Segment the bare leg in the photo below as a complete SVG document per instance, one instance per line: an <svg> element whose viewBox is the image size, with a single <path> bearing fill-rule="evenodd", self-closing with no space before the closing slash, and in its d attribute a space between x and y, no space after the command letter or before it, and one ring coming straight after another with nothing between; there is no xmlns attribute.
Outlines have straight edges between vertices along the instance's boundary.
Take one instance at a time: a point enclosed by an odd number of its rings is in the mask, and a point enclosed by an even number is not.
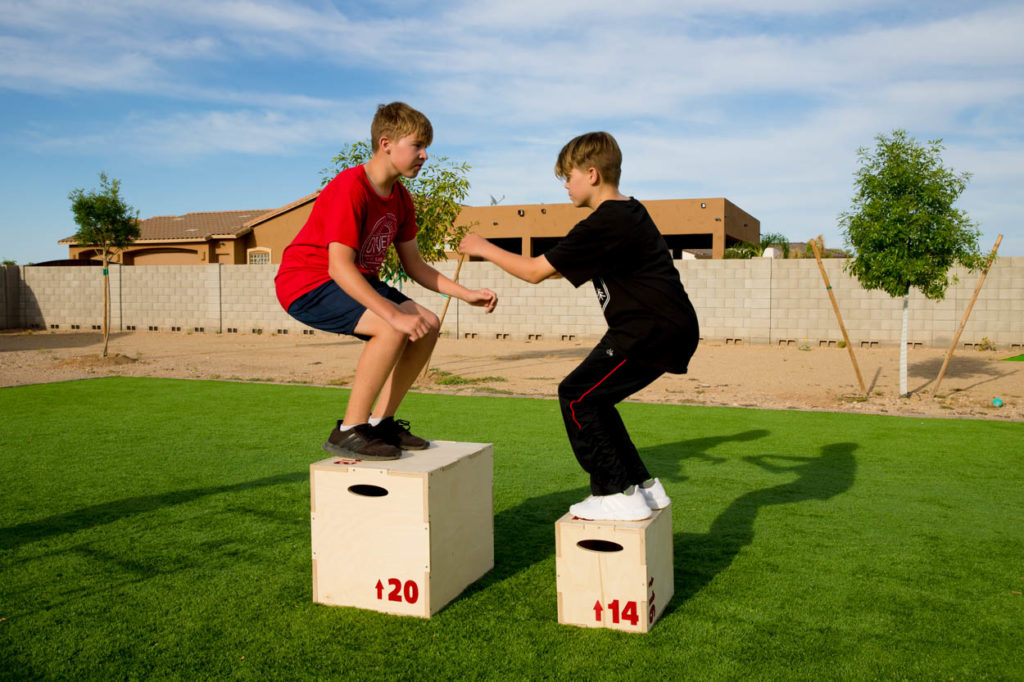
<svg viewBox="0 0 1024 682"><path fill-rule="evenodd" d="M440 324L436 315L427 309L412 301L408 301L399 306L409 312L417 311L429 321L431 333L414 342L407 342L390 375L385 383L373 410L373 416L379 418L394 416L403 399L430 357L437 340Z"/></svg>
<svg viewBox="0 0 1024 682"><path fill-rule="evenodd" d="M367 310L356 325L355 331L371 337L367 342L358 362L352 388L343 421L344 425L354 425L366 423L370 415L370 411L382 388L392 373L408 342L408 337L403 333L395 329L376 314Z"/></svg>

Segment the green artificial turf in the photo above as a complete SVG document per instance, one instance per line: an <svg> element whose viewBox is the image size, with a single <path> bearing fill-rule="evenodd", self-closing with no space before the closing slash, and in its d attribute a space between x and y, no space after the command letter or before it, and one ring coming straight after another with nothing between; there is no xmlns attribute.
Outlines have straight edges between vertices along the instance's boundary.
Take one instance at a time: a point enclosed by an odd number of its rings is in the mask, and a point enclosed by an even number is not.
<svg viewBox="0 0 1024 682"><path fill-rule="evenodd" d="M1009 361L1024 362L1024 354L1019 355L1008 358L1003 359Z"/></svg>
<svg viewBox="0 0 1024 682"><path fill-rule="evenodd" d="M1017 423L634 404L620 408L645 461L674 499L675 598L649 634L632 634L557 624L553 524L588 488L568 448L556 401L411 394L400 415L426 437L495 443L495 568L429 620L312 604L308 464L324 457L318 446L342 410L347 391L326 388L152 379L110 378L0 389L0 676L10 679L571 679L1019 679L1024 666L1021 632L1024 621L1024 425Z"/></svg>

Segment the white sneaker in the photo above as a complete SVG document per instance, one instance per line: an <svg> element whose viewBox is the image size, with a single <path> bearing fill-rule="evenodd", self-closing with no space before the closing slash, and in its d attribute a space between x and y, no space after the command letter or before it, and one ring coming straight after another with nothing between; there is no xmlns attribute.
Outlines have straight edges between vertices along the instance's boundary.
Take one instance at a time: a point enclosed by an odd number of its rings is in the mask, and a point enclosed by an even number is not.
<svg viewBox="0 0 1024 682"><path fill-rule="evenodd" d="M579 503L571 505L569 512L580 519L591 520L626 521L639 521L652 517L652 511L642 494L638 492L638 486L632 486L624 492L605 496L591 496Z"/></svg>
<svg viewBox="0 0 1024 682"><path fill-rule="evenodd" d="M657 478L654 478L642 484L638 488L648 506L653 510L663 509L667 507L671 504L671 500L668 496L663 486Z"/></svg>

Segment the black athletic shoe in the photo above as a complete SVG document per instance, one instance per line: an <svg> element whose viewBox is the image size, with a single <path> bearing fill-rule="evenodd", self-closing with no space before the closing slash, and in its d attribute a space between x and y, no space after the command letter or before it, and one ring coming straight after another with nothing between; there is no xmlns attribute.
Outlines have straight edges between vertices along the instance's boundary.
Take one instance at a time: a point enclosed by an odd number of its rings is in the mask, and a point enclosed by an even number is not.
<svg viewBox="0 0 1024 682"><path fill-rule="evenodd" d="M373 427L373 435L390 445L397 447L403 450L423 450L429 446L429 441L412 434L409 427L409 422L401 419L397 420L392 417L385 417L377 426Z"/></svg>
<svg viewBox="0 0 1024 682"><path fill-rule="evenodd" d="M366 460L393 460L401 457L401 450L397 447L386 442L376 435L372 427L368 424L361 424L345 431L340 431L341 421L337 425L330 434L328 440L324 442L322 448L333 455L345 457L353 457Z"/></svg>

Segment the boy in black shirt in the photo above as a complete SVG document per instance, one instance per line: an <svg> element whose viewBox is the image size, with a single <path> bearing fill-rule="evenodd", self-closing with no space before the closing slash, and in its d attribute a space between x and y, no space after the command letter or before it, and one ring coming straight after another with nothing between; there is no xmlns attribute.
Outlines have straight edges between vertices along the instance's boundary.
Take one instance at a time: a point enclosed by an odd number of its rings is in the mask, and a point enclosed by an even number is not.
<svg viewBox="0 0 1024 682"><path fill-rule="evenodd" d="M581 466L590 474L592 496L570 507L570 512L583 519L632 521L650 518L652 510L667 507L671 502L659 481L650 477L614 405L653 382L664 372L684 373L699 341L698 321L664 240L641 203L618 192L622 152L609 133L595 132L576 137L562 148L554 172L563 179L573 205L593 209L593 213L574 227L565 238L545 254L531 258L506 251L475 234L467 235L460 244L460 252L489 260L516 277L535 284L559 273L577 287L591 279L610 329L584 361L559 384L559 399L570 443Z"/></svg>

